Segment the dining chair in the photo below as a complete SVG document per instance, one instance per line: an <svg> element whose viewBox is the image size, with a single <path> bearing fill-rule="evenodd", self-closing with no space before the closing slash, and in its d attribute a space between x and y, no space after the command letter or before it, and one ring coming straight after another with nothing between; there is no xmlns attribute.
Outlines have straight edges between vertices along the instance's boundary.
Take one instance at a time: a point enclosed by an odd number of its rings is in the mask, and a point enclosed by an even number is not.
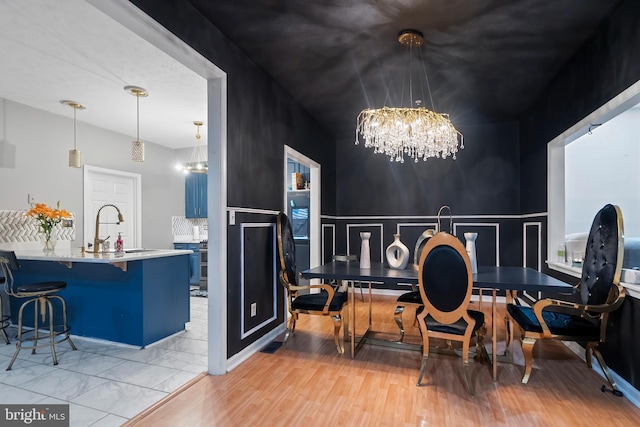
<svg viewBox="0 0 640 427"><path fill-rule="evenodd" d="M287 215L280 211L277 217L277 236L279 267L279 279L286 291L286 302L289 315L284 341L285 346L291 334L295 332L297 318L301 314L328 316L332 319L334 326L334 343L339 354L344 353L344 349L340 342L339 330L343 327L345 341L348 333L348 313L342 314L348 307L347 292L338 291L328 284L321 284L302 286L298 284L298 273L296 265L295 246L291 225ZM344 317L344 327L342 326Z"/></svg>
<svg viewBox="0 0 640 427"><path fill-rule="evenodd" d="M13 251L0 251L0 268L5 279L4 286L5 292L12 297L24 300L20 305L17 322L16 350L6 370L10 371L20 351L24 349L30 349L32 354L36 354L36 349L45 346L50 347L54 366L58 364L55 346L67 340L72 350L77 350L71 339L67 320L66 301L56 293L66 288L67 283L62 281L45 281L32 283L16 284L12 271L21 268ZM25 330L23 323L23 315L25 308L33 304L33 328ZM60 302L60 309L63 321L57 325L54 320L54 306L51 300ZM42 328L48 330L48 333L39 331Z"/></svg>
<svg viewBox="0 0 640 427"><path fill-rule="evenodd" d="M415 310L419 309L422 305L421 297L416 285L412 285L411 290L400 295L396 300L396 307L394 311L394 320L399 330L400 334L398 342L403 342L405 333L403 318L403 313L407 307L411 307ZM437 214L437 224L436 229L427 229L417 239L414 249L414 262L411 268L419 269L419 265L418 261L421 253L428 240L434 236L438 231L442 231L441 220L442 210L449 209L449 232L453 233L453 219L451 210L449 206L443 204L440 208Z"/></svg>
<svg viewBox="0 0 640 427"><path fill-rule="evenodd" d="M623 216L619 207L608 203L594 217L587 240L581 278L575 287L580 293L580 303L549 298L538 300L530 307L514 303L507 305L509 319L514 321L521 331L521 340L525 361L525 367L522 383L527 383L532 372L533 350L538 339L550 339L585 343L585 358L587 366L591 368L592 364L591 353L595 356L613 391L618 396L623 395L618 389L598 348L598 344L605 341L606 335L608 315L622 305L625 295L624 289L620 283L624 255Z"/></svg>
<svg viewBox="0 0 640 427"><path fill-rule="evenodd" d="M462 359L467 390L470 396L474 396L469 364L469 348L472 337L476 336L476 354L482 353L488 361L488 356L478 332L484 324L484 313L468 309L472 292L473 282L470 260L463 244L454 236L445 232L439 232L427 242L420 256L418 275L419 291L424 305L416 311L422 339L422 361L417 385L421 386L426 369L430 346L430 338L438 338L450 341L462 342Z"/></svg>

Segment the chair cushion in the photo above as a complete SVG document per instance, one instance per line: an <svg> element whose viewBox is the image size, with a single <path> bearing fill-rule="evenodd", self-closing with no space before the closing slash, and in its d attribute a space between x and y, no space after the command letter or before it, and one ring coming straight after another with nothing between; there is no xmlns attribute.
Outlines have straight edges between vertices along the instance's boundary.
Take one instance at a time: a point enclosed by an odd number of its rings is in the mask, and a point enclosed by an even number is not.
<svg viewBox="0 0 640 427"><path fill-rule="evenodd" d="M324 290L319 293L300 295L292 301L291 307L295 310L323 311L329 294ZM340 311L347 301L347 292L336 292L329 306L329 311Z"/></svg>
<svg viewBox="0 0 640 427"><path fill-rule="evenodd" d="M53 281L49 282L45 282L33 283L19 285L15 288L18 293L50 293L61 290L66 288L66 282L58 281Z"/></svg>
<svg viewBox="0 0 640 427"><path fill-rule="evenodd" d="M422 299L419 291L411 291L413 292L408 292L401 295L397 298L397 302L399 303L403 303L422 304Z"/></svg>
<svg viewBox="0 0 640 427"><path fill-rule="evenodd" d="M548 326L551 333L555 335L562 335L579 337L589 341L592 340L598 340L600 335L599 324L588 320L578 316L547 310L543 310L542 315L545 322ZM508 304L507 309L514 321L518 323L522 329L528 332L542 333L542 328L536 317L531 307L520 306L512 304Z"/></svg>
<svg viewBox="0 0 640 427"><path fill-rule="evenodd" d="M461 319L452 324L443 324L436 321L429 314L425 318L425 322L429 331L460 335L464 335L467 325L465 321ZM473 327L474 334L484 323L484 313L474 310L467 310L467 312L475 323ZM416 314L420 314L424 309L424 307L420 307L416 310Z"/></svg>

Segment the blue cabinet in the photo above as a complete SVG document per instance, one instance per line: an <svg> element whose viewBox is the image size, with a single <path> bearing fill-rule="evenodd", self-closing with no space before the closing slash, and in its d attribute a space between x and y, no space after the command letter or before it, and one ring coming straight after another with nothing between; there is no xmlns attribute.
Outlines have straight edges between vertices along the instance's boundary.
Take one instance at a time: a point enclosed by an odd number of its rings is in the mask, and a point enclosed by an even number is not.
<svg viewBox="0 0 640 427"><path fill-rule="evenodd" d="M189 281L190 285L195 286L199 286L200 276L200 243L174 243L174 249L188 250L192 250L193 252L189 257Z"/></svg>
<svg viewBox="0 0 640 427"><path fill-rule="evenodd" d="M188 173L185 178L185 218L206 218L208 213L207 210L207 174L199 173Z"/></svg>

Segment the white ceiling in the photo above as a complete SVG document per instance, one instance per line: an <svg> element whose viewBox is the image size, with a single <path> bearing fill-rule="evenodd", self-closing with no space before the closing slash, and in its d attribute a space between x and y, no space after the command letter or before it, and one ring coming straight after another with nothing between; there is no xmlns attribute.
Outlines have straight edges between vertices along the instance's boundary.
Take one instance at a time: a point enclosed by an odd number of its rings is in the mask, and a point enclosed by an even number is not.
<svg viewBox="0 0 640 427"><path fill-rule="evenodd" d="M147 90L150 96L140 99L140 139L173 148L193 147L196 143L194 120L205 121L201 133L205 142L207 131L207 83L204 79L83 0L31 0L27 1L0 1L0 97L53 113L73 118L73 108L60 104L60 100L73 100L87 107L76 114L78 120L136 138L136 98L123 90L128 85L139 86ZM77 137L81 145L81 134Z"/></svg>

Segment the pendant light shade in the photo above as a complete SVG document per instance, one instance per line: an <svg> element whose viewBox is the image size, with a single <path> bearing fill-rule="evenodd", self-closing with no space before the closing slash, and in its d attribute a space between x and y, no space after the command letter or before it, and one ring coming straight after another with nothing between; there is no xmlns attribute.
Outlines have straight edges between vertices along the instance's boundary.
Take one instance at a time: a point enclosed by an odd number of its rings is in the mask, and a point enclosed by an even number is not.
<svg viewBox="0 0 640 427"><path fill-rule="evenodd" d="M74 111L74 148L69 151L69 167L78 168L82 167L82 159L81 152L77 148L77 110L83 110L86 108L78 102L67 100L63 100L59 103L72 107Z"/></svg>
<svg viewBox="0 0 640 427"><path fill-rule="evenodd" d="M136 140L132 142L132 153L131 151L132 160L139 162L144 162L145 158L145 149L144 142L141 141L139 137L139 126L140 122L139 117L139 101L140 97L147 97L148 93L145 89L135 86L125 86L124 90L130 94L136 96L137 125L136 130Z"/></svg>

